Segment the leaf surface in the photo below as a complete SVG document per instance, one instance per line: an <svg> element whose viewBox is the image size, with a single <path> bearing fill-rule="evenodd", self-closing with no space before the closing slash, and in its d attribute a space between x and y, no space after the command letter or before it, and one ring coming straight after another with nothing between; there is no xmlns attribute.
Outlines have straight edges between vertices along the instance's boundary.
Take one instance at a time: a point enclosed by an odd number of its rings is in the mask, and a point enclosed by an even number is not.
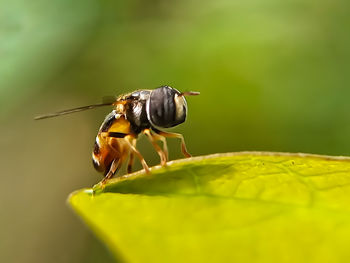
<svg viewBox="0 0 350 263"><path fill-rule="evenodd" d="M242 152L243 153L221 154L187 159L170 162L166 168L154 167L150 175L140 172L111 180L103 190L98 184L94 189L84 189L73 193L69 199L71 206L104 242L116 256L129 262L346 262L350 256L349 248L350 230L350 158L297 154Z"/></svg>

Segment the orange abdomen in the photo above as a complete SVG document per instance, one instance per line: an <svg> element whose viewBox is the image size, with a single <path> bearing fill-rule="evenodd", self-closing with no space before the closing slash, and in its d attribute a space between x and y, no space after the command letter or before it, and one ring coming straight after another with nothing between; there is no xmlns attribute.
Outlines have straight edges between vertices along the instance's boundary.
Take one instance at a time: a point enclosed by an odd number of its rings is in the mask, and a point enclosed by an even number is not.
<svg viewBox="0 0 350 263"><path fill-rule="evenodd" d="M97 171L102 172L106 175L109 171L111 165L114 160L122 159L122 163L128 155L130 150L125 140L121 138L107 137L108 132L114 132L126 134L130 134L130 123L126 119L124 115L118 114L113 110L106 118L102 124L96 138L92 155L92 159L94 167Z"/></svg>

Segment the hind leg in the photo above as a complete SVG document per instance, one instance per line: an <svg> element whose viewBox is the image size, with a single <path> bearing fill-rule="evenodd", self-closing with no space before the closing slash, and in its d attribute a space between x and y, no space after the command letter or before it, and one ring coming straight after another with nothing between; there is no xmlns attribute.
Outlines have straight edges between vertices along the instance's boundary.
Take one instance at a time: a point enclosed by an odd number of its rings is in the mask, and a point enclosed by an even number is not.
<svg viewBox="0 0 350 263"><path fill-rule="evenodd" d="M111 179L120 168L122 164L122 160L120 159L114 159L108 172L104 178L101 183L103 184L101 185L105 185L107 181L107 180Z"/></svg>

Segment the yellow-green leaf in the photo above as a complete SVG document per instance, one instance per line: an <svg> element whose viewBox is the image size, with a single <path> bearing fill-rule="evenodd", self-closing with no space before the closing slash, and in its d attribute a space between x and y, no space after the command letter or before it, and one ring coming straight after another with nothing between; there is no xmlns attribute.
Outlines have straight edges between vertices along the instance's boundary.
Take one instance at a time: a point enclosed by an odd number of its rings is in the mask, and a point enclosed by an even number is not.
<svg viewBox="0 0 350 263"><path fill-rule="evenodd" d="M347 262L350 257L350 158L295 154L245 152L233 154L224 154L193 158L171 162L166 168L154 167L150 175L140 172L111 180L102 191L99 185L94 188L77 191L70 196L70 204L99 237L103 240L114 254L127 262L305 262Z"/></svg>

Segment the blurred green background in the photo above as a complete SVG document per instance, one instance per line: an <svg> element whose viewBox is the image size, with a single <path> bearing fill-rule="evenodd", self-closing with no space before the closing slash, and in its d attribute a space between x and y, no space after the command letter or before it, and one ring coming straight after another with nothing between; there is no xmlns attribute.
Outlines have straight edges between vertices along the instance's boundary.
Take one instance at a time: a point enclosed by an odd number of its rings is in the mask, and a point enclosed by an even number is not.
<svg viewBox="0 0 350 263"><path fill-rule="evenodd" d="M172 1L50 0L0 0L0 56L1 186L1 228L0 251L3 262L112 262L112 256L78 219L65 203L69 193L76 189L91 186L102 178L92 167L90 157L95 135L104 117L111 109L105 108L37 122L33 121L34 115L100 102L103 96L120 94L138 89L148 89L167 84L182 91L194 90L202 92L200 96L188 98L189 114L186 123L173 129L184 134L190 152L194 155L247 150L295 152L304 152L335 155L350 155L350 87L350 29L349 2L340 0L300 1L296 0L234 1L225 0L209 1L190 0ZM158 158L148 141L141 138L139 148L151 165L158 164ZM170 140L171 159L181 158L178 140Z"/></svg>

